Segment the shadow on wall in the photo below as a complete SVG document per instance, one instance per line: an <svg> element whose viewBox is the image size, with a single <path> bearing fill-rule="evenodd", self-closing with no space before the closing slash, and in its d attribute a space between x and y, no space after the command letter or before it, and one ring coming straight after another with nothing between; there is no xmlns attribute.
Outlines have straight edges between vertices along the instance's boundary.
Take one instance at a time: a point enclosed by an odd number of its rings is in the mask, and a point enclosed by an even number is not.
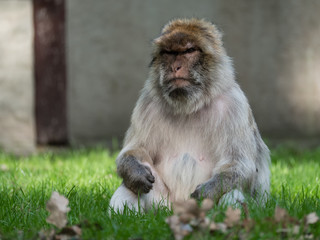
<svg viewBox="0 0 320 240"><path fill-rule="evenodd" d="M262 131L263 135L270 138L296 138L320 137L320 70L319 66L320 62L320 30L319 20L320 2L260 1L252 2L237 1L231 8L227 1L220 6L219 22L224 30L226 46L230 56L234 58L238 80L249 99L259 127ZM242 14L245 9L247 14Z"/></svg>
<svg viewBox="0 0 320 240"><path fill-rule="evenodd" d="M283 120L283 126L287 126L288 130L287 135L292 136L315 137L320 135L320 70L319 66L320 62L320 30L319 19L320 2L316 4L306 4L302 3L301 9L296 6L290 10L282 3L281 6L282 13L280 19L284 24L279 26L279 30L286 36L280 43L280 66L282 66L277 79L277 87L283 96L283 100L287 105L287 110L281 116ZM284 81L288 84L283 84Z"/></svg>

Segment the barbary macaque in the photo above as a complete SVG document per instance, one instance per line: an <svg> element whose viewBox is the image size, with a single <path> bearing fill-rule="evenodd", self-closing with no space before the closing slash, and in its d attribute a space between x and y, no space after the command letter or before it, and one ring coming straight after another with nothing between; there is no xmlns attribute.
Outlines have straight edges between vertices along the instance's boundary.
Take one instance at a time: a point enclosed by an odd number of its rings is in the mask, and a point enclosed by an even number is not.
<svg viewBox="0 0 320 240"><path fill-rule="evenodd" d="M130 209L149 209L160 204L169 205L172 201L185 200L191 197L198 199L209 198L218 203L224 202L228 204L232 204L244 200L244 195L250 195L255 198L264 199L269 191L269 165L270 161L269 150L261 138L250 107L244 94L235 80L233 67L231 59L227 56L221 40L221 34L214 25L204 20L194 19L178 19L170 22L164 27L160 36L154 40L152 57L149 76L147 80L132 114L131 125L126 134L124 146L116 160L118 174L124 181L114 194L109 205L116 210L123 211L125 203Z"/></svg>

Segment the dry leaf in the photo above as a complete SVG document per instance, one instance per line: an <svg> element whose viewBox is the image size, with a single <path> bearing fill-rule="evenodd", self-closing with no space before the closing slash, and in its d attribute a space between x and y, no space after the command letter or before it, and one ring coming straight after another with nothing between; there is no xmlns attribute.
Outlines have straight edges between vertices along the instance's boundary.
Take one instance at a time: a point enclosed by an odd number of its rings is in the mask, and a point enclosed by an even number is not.
<svg viewBox="0 0 320 240"><path fill-rule="evenodd" d="M248 232L254 227L255 221L251 219L247 218L249 219L244 219L242 224L245 230Z"/></svg>
<svg viewBox="0 0 320 240"><path fill-rule="evenodd" d="M193 231L192 227L188 224L182 224L181 227L181 234L183 237L188 235Z"/></svg>
<svg viewBox="0 0 320 240"><path fill-rule="evenodd" d="M202 203L201 210L202 210L206 212L210 210L213 206L214 204L213 200L209 199L204 199Z"/></svg>
<svg viewBox="0 0 320 240"><path fill-rule="evenodd" d="M299 234L300 230L300 226L299 225L295 225L292 230L292 233L296 235Z"/></svg>
<svg viewBox="0 0 320 240"><path fill-rule="evenodd" d="M207 229L209 227L210 223L210 219L206 217L204 217L200 223L199 226L201 229Z"/></svg>
<svg viewBox="0 0 320 240"><path fill-rule="evenodd" d="M275 211L274 218L276 222L280 222L285 220L287 218L288 214L286 210L281 208L277 206L275 209Z"/></svg>
<svg viewBox="0 0 320 240"><path fill-rule="evenodd" d="M209 226L210 233L211 232L213 232L218 230L222 232L222 233L226 233L227 232L227 228L226 224L222 223L217 223L211 222Z"/></svg>
<svg viewBox="0 0 320 240"><path fill-rule="evenodd" d="M179 217L180 222L185 223L187 223L191 221L191 220L195 218L195 216L189 213L182 213Z"/></svg>
<svg viewBox="0 0 320 240"><path fill-rule="evenodd" d="M219 230L223 233L226 233L227 231L227 225L223 223L218 223L216 224L217 226L217 230Z"/></svg>
<svg viewBox="0 0 320 240"><path fill-rule="evenodd" d="M224 223L225 223L227 227L232 227L237 224L238 224L240 220L241 210L239 209L231 209L233 208L229 206L226 212L226 219L225 217Z"/></svg>
<svg viewBox="0 0 320 240"><path fill-rule="evenodd" d="M69 203L68 199L61 195L57 192L53 192L51 197L49 201L48 200L46 209L50 212L50 216L47 218L47 222L54 225L59 228L63 228L67 223L67 218L66 214L70 211L70 207L69 209L68 204Z"/></svg>
<svg viewBox="0 0 320 240"><path fill-rule="evenodd" d="M179 217L175 215L172 216L167 218L166 221L166 222L170 227L173 232L174 236L176 240L182 240L182 239L193 231L192 227L188 224L184 224L180 222Z"/></svg>
<svg viewBox="0 0 320 240"><path fill-rule="evenodd" d="M211 222L209 226L209 230L212 232L218 230L218 227L216 223L212 222Z"/></svg>
<svg viewBox="0 0 320 240"><path fill-rule="evenodd" d="M192 219L189 224L193 227L198 227L200 224L201 220L196 218L197 219Z"/></svg>
<svg viewBox="0 0 320 240"><path fill-rule="evenodd" d="M171 216L167 218L166 219L166 223L169 224L170 228L172 229L178 225L180 224L179 217L175 215Z"/></svg>
<svg viewBox="0 0 320 240"><path fill-rule="evenodd" d="M174 204L174 211L176 215L167 218L167 222L172 230L176 240L180 240L189 234L194 233L194 236L202 236L203 230L208 230L212 233L219 231L224 234L229 233L226 238L230 239L236 236L238 234L239 239L247 239L255 224L255 221L250 218L248 207L246 203L242 203L245 218L241 220L241 209L233 209L230 207L226 210L224 223L216 223L208 218L205 213L212 208L213 204L212 200L206 199L202 202L201 208L198 207L197 202L192 199L191 201L178 202ZM290 216L286 210L276 206L273 218L265 218L264 220L273 224L277 223L281 223L281 228L277 230L281 237L286 238L290 236L298 236L302 233L301 239L314 239L314 236L308 232L308 225L313 224L319 221L319 216L317 216L315 212L309 214L304 218L304 222L293 217ZM241 227L246 231L239 228L233 229L231 228L237 225ZM303 222L304 226L299 225ZM226 230L230 229L230 231Z"/></svg>
<svg viewBox="0 0 320 240"><path fill-rule="evenodd" d="M314 239L314 236L313 235L309 233L310 234L305 234L303 237L303 239Z"/></svg>
<svg viewBox="0 0 320 240"><path fill-rule="evenodd" d="M174 215L166 219L167 224L169 225L173 233L176 240L182 239L188 235L196 229L207 229L210 224L210 220L206 216L205 211L210 210L213 205L212 200L203 201L202 208L199 208L197 203L195 199L190 199L186 201L179 201L173 203L173 207Z"/></svg>
<svg viewBox="0 0 320 240"><path fill-rule="evenodd" d="M5 172L9 170L8 166L4 164L1 164L0 167L0 171L1 171Z"/></svg>
<svg viewBox="0 0 320 240"><path fill-rule="evenodd" d="M55 239L58 240L68 240L70 239L75 240L80 239L82 232L81 228L75 225L70 227L64 227L56 236L55 234Z"/></svg>
<svg viewBox="0 0 320 240"><path fill-rule="evenodd" d="M316 223L319 219L319 218L315 212L313 212L309 214L306 216L306 223L307 225Z"/></svg>
<svg viewBox="0 0 320 240"><path fill-rule="evenodd" d="M175 214L179 215L183 213L189 213L195 216L199 216L198 215L200 211L200 210L195 199L189 199L185 201L178 201L174 203L173 204L173 210Z"/></svg>
<svg viewBox="0 0 320 240"><path fill-rule="evenodd" d="M282 237L286 237L289 232L291 232L291 229L287 228L280 228L282 229L276 229L278 230L275 232L280 233L282 234Z"/></svg>
<svg viewBox="0 0 320 240"><path fill-rule="evenodd" d="M55 230L53 229L49 229L51 230L41 230L38 234L39 239L42 240L50 240L54 239L55 234Z"/></svg>

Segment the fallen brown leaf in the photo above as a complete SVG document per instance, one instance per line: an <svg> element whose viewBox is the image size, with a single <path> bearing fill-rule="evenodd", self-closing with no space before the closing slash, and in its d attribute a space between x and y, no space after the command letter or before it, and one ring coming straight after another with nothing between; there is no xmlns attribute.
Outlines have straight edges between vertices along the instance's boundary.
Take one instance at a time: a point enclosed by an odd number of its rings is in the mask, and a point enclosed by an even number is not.
<svg viewBox="0 0 320 240"><path fill-rule="evenodd" d="M239 209L233 209L233 208L229 206L226 212L226 219L225 217L224 223L225 223L227 227L232 227L237 224L238 224L240 220L241 210Z"/></svg>
<svg viewBox="0 0 320 240"><path fill-rule="evenodd" d="M184 223L188 223L189 222L196 217L192 214L188 213L182 213L179 217L180 222Z"/></svg>
<svg viewBox="0 0 320 240"><path fill-rule="evenodd" d="M67 222L67 212L71 211L70 210L68 206L69 200L57 192L53 192L51 197L49 201L47 203L46 208L50 213L49 217L45 220L49 223L54 225L59 228L62 228L66 226Z"/></svg>
<svg viewBox="0 0 320 240"><path fill-rule="evenodd" d="M173 210L175 214L179 215L183 213L189 213L195 216L198 216L200 211L200 210L195 199L189 199L185 201L178 201L174 203L173 204Z"/></svg>
<svg viewBox="0 0 320 240"><path fill-rule="evenodd" d="M174 215L170 217L169 216L166 220L167 225L168 224L172 231L176 240L181 240L186 236L190 234L193 230L191 226L189 224L185 224L181 223L178 216Z"/></svg>
<svg viewBox="0 0 320 240"><path fill-rule="evenodd" d="M308 233L310 234L306 234L302 237L304 238L301 237L301 239L310 239L314 239L314 238L313 234Z"/></svg>
<svg viewBox="0 0 320 240"><path fill-rule="evenodd" d="M51 230L41 230L38 234L39 239L42 240L50 240L54 239L55 234L55 230L53 229L49 229Z"/></svg>
<svg viewBox="0 0 320 240"><path fill-rule="evenodd" d="M306 216L306 223L307 225L312 224L313 224L319 221L319 218L315 212L313 212L309 214Z"/></svg>
<svg viewBox="0 0 320 240"><path fill-rule="evenodd" d="M205 215L213 206L213 202L210 200L203 200L201 207L198 207L197 202L193 200L189 201L179 202L174 204L174 215L170 217L166 220L173 232L176 240L181 240L186 236L191 234L195 237L202 236L208 229L213 235L217 230L224 234L226 239L232 239L237 237L242 240L247 239L255 225L255 221L250 218L248 207L246 203L241 203L245 217L242 221L241 218L241 209L234 209L229 206L225 213L225 218L223 223L217 223L213 221L214 217L209 218ZM299 239L314 239L314 236L310 232L309 224L316 224L319 220L319 216L314 212L309 214L302 219L298 219L289 215L287 211L277 206L275 209L273 217L267 217L262 220L269 223L274 227L278 226L280 228L276 231L280 234L281 238L295 239L301 235Z"/></svg>
<svg viewBox="0 0 320 240"><path fill-rule="evenodd" d="M288 214L286 210L281 208L277 206L275 209L274 218L276 222L281 222L285 220L288 216Z"/></svg>
<svg viewBox="0 0 320 240"><path fill-rule="evenodd" d="M213 232L214 231L218 230L218 227L216 223L215 222L211 222L209 226L209 230Z"/></svg>
<svg viewBox="0 0 320 240"><path fill-rule="evenodd" d="M75 225L74 226L68 227L64 227L59 233L55 235L55 239L58 240L70 240L68 239L76 240L80 239L82 232L81 228Z"/></svg>
<svg viewBox="0 0 320 240"><path fill-rule="evenodd" d="M205 211L206 212L210 210L213 206L214 204L213 200L209 199L204 199L201 206L201 210Z"/></svg>
<svg viewBox="0 0 320 240"><path fill-rule="evenodd" d="M227 231L227 225L223 223L218 223L216 224L217 226L217 230L219 230L223 233L226 233Z"/></svg>
<svg viewBox="0 0 320 240"><path fill-rule="evenodd" d="M5 172L9 170L8 166L4 164L1 164L0 167L0 171L1 171Z"/></svg>
<svg viewBox="0 0 320 240"><path fill-rule="evenodd" d="M248 232L254 227L255 223L255 221L249 218L248 219L244 219L242 223L243 226L246 231Z"/></svg>
<svg viewBox="0 0 320 240"><path fill-rule="evenodd" d="M40 240L80 240L81 238L82 231L80 227L75 225L74 226L66 227L62 228L60 232L57 233L56 230L52 229L48 230L44 230L40 231L38 235Z"/></svg>
<svg viewBox="0 0 320 240"><path fill-rule="evenodd" d="M227 228L226 224L223 223L219 223L211 222L209 226L209 228L210 232L221 231L222 233L226 233L227 232Z"/></svg>
<svg viewBox="0 0 320 240"><path fill-rule="evenodd" d="M300 226L299 225L295 225L292 230L292 233L296 235L299 234L300 230Z"/></svg>
<svg viewBox="0 0 320 240"><path fill-rule="evenodd" d="M210 219L208 217L204 217L201 221L199 225L200 228L203 229L208 229L208 228L210 224Z"/></svg>

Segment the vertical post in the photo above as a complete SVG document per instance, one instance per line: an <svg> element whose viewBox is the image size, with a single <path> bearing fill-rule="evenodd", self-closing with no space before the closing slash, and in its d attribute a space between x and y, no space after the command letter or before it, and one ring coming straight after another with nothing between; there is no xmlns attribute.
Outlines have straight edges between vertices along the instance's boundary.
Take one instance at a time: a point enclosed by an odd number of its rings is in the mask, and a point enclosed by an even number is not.
<svg viewBox="0 0 320 240"><path fill-rule="evenodd" d="M66 90L67 86L66 71L65 40L65 0L33 0L34 38L34 46L35 100L36 129L37 143L41 145L62 145L67 144L68 140L67 131L67 102Z"/></svg>

